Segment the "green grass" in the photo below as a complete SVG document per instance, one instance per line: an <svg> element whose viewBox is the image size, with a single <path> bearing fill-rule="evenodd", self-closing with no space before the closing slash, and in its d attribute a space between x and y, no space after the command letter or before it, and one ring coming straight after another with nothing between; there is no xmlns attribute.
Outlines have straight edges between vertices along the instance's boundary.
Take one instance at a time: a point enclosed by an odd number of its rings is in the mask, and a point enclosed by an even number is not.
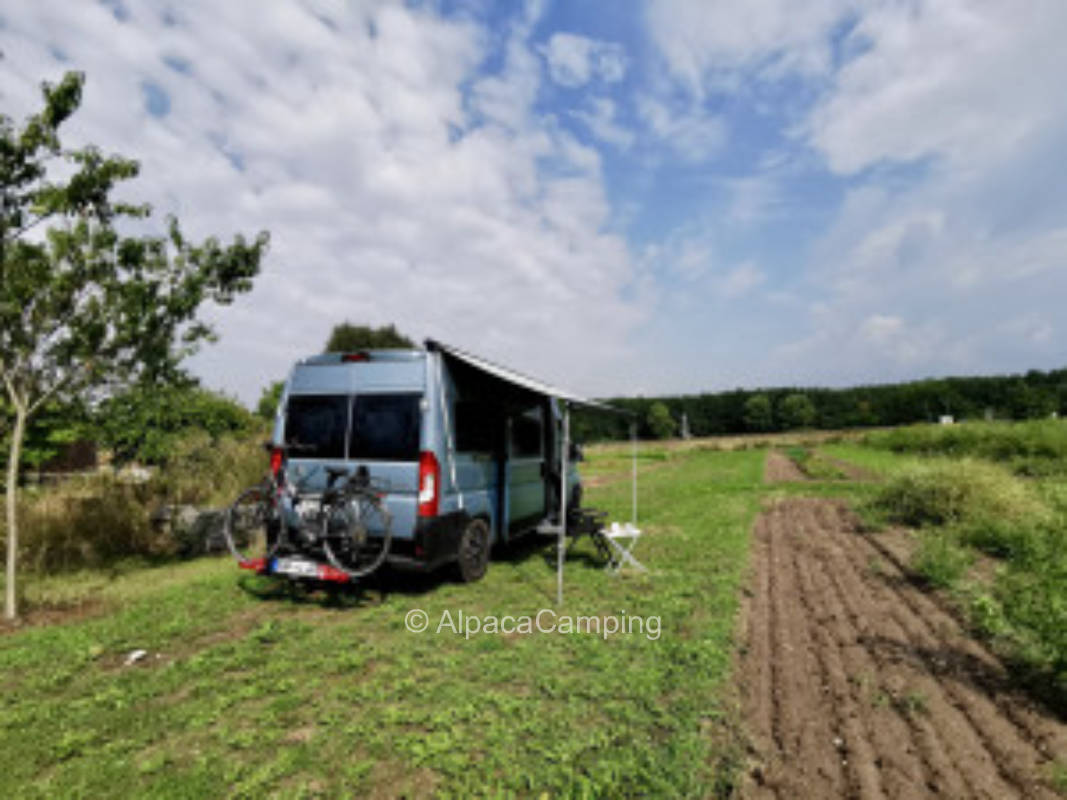
<svg viewBox="0 0 1067 800"><path fill-rule="evenodd" d="M924 579L937 588L950 588L955 587L974 562L974 552L960 545L958 538L952 531L936 530L924 530L919 533L918 544L913 556L911 565Z"/></svg>
<svg viewBox="0 0 1067 800"><path fill-rule="evenodd" d="M635 552L653 573L615 577L600 568L587 541L572 551L566 566L566 602L560 614L661 616L661 636L495 635L412 634L403 628L406 611L421 607L434 624L445 613L528 615L554 606L554 566L537 548L493 562L484 581L468 586L424 579L391 579L383 589L331 600L274 594L270 580L241 576L229 561L203 560L106 576L90 572L74 575L64 595L62 580L50 578L26 589L29 596L99 599L108 612L79 622L29 628L0 638L0 797L149 795L167 797L396 795L707 796L726 789L735 777L742 753L726 734L734 713L726 694L739 583L746 564L749 532L761 496L762 452L672 454L642 459L640 521L646 532ZM629 517L629 483L617 480L587 492L587 500L621 520ZM586 473L604 477L622 471L614 455L591 452ZM150 651L144 662L126 668L122 659L136 647Z"/></svg>
<svg viewBox="0 0 1067 800"><path fill-rule="evenodd" d="M1051 764L1049 768L1050 779L1054 788L1063 795L1067 795L1067 763L1056 761Z"/></svg>
<svg viewBox="0 0 1067 800"><path fill-rule="evenodd" d="M833 443L819 447L820 451L831 457L850 462L878 476L887 476L897 471L905 464L916 459L909 459L893 451L881 449L857 443Z"/></svg>
<svg viewBox="0 0 1067 800"><path fill-rule="evenodd" d="M846 477L843 471L825 459L820 450L814 450L808 447L792 446L786 449L786 454L797 466L801 471L811 479L817 481L829 481L840 480Z"/></svg>

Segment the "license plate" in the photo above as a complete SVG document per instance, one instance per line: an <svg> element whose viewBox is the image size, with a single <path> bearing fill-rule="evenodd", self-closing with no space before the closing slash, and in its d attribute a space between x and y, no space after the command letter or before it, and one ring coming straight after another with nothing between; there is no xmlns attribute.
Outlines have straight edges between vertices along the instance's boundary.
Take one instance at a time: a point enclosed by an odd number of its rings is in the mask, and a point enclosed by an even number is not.
<svg viewBox="0 0 1067 800"><path fill-rule="evenodd" d="M297 558L279 558L274 560L273 573L280 574L296 577L317 578L319 573L318 564L309 560Z"/></svg>

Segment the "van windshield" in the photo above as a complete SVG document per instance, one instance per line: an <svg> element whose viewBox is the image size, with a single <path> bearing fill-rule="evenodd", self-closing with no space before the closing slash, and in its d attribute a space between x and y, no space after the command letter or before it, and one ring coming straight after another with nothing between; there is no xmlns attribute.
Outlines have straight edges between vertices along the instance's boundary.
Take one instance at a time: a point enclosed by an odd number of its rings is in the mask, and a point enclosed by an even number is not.
<svg viewBox="0 0 1067 800"><path fill-rule="evenodd" d="M364 459L414 461L418 459L420 428L420 395L411 393L398 394L372 394L358 395L353 399L352 420L348 458L353 459Z"/></svg>

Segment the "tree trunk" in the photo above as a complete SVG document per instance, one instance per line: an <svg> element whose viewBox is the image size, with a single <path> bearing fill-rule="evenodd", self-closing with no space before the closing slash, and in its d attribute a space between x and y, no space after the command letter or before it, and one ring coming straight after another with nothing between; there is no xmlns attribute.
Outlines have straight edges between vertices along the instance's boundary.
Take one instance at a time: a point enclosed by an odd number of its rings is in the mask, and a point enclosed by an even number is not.
<svg viewBox="0 0 1067 800"><path fill-rule="evenodd" d="M12 620L17 617L16 592L16 572L18 545L16 508L18 475L27 413L24 406L16 405L16 418L12 434L7 474L6 495L7 548L5 599L4 613L5 619Z"/></svg>

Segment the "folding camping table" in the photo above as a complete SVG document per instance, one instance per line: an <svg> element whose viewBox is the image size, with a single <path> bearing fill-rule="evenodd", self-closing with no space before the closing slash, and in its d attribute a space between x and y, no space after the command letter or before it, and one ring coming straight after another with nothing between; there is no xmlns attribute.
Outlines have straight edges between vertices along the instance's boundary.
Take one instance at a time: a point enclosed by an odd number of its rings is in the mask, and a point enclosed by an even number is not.
<svg viewBox="0 0 1067 800"><path fill-rule="evenodd" d="M642 532L639 528L628 522L621 525L617 522L613 522L610 526L602 527L593 535L595 541L604 543L608 563L607 568L613 572L618 572L624 565L628 565L642 572L648 572L647 568L635 558L632 552Z"/></svg>

